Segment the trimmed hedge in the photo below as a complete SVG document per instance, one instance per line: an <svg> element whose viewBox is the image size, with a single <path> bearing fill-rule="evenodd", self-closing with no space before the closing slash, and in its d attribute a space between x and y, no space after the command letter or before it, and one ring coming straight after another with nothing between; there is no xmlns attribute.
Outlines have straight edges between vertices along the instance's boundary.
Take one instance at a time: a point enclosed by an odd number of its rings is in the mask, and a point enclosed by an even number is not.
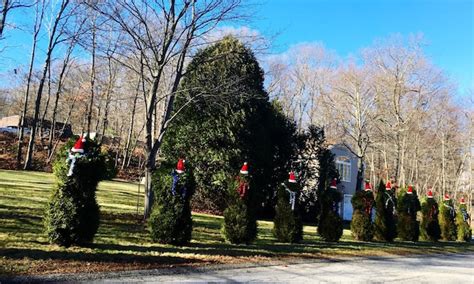
<svg viewBox="0 0 474 284"><path fill-rule="evenodd" d="M457 240L463 242L470 242L472 239L472 230L469 223L469 217L470 217L467 211L467 207L466 204L460 204L458 210L456 217L457 235Z"/></svg>
<svg viewBox="0 0 474 284"><path fill-rule="evenodd" d="M322 239L329 242L333 242L338 241L341 237L343 233L343 222L342 218L338 215L338 204L342 201L342 197L341 193L337 190L329 187L321 193L321 213L319 217L319 224L317 230L318 234L322 237Z"/></svg>
<svg viewBox="0 0 474 284"><path fill-rule="evenodd" d="M53 191L47 206L44 219L45 231L50 242L58 244L62 246L81 245L92 242L99 226L100 213L98 204L96 200L96 189L98 184L106 175L106 157L100 150L100 146L94 141L88 139L85 143L85 154L81 156L76 155L76 161L72 177L67 175L70 166L66 159L68 152L73 146L77 137L68 141L65 146L61 149L54 162L53 169L57 179L57 184Z"/></svg>
<svg viewBox="0 0 474 284"><path fill-rule="evenodd" d="M227 193L227 202L228 206L224 211L224 220L221 231L226 241L235 244L250 244L257 238L257 223L255 213L253 211L251 206L253 194L249 186L249 177L244 175L240 175L233 181L229 182ZM245 193L239 194L239 189L245 190Z"/></svg>
<svg viewBox="0 0 474 284"><path fill-rule="evenodd" d="M457 230L455 221L456 213L454 207L453 200L445 200L441 203L440 207L439 222L441 230L441 236L443 240L448 241L453 241L457 239Z"/></svg>
<svg viewBox="0 0 474 284"><path fill-rule="evenodd" d="M372 241L374 234L374 226L371 217L372 213L372 209L374 205L374 196L372 191L357 191L353 197L351 201L353 208L353 214L351 224L351 232L353 236L356 240L367 241Z"/></svg>
<svg viewBox="0 0 474 284"><path fill-rule="evenodd" d="M420 233L419 224L417 220L417 213L421 208L415 189L411 195L405 192L401 194L401 198L399 200L397 204L397 211L398 215L397 230L398 236L401 240L408 241L418 241Z"/></svg>
<svg viewBox="0 0 474 284"><path fill-rule="evenodd" d="M441 231L438 219L439 211L438 204L434 198L425 198L421 205L422 217L420 228L420 234L422 239L424 240L436 242L441 238Z"/></svg>
<svg viewBox="0 0 474 284"><path fill-rule="evenodd" d="M275 212L273 233L276 239L281 242L294 243L300 242L303 238L303 225L300 210L299 200L300 194L300 187L295 183L285 182L278 187L277 192L277 202ZM287 190L294 192L294 208L292 209L290 194Z"/></svg>
<svg viewBox="0 0 474 284"><path fill-rule="evenodd" d="M394 242L392 241L397 237L396 219L394 214L396 206L396 198L392 188L391 192L386 190L384 182L381 180L379 184L376 196L376 214L374 226L375 232L375 238L380 241Z"/></svg>
<svg viewBox="0 0 474 284"><path fill-rule="evenodd" d="M195 184L192 170L188 167L184 173L178 174L174 168L174 164L163 162L155 172L152 177L152 189L154 190L155 200L149 220L149 229L153 240L162 244L183 245L187 244L191 241L192 231L192 217L191 213L190 200L195 190Z"/></svg>

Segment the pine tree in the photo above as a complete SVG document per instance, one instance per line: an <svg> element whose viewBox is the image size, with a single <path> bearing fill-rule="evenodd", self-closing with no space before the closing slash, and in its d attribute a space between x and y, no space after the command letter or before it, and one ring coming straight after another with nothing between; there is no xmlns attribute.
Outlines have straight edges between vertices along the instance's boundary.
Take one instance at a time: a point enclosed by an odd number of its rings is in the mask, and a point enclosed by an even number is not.
<svg viewBox="0 0 474 284"><path fill-rule="evenodd" d="M470 217L467 211L467 207L465 203L464 198L462 198L460 202L456 216L457 236L457 240L463 242L470 242L472 238L472 230L469 223L470 221Z"/></svg>
<svg viewBox="0 0 474 284"><path fill-rule="evenodd" d="M151 236L154 241L165 244L184 245L190 242L192 231L192 218L191 213L190 200L195 190L194 178L191 169L184 169L184 161L179 159L176 169L169 163L163 162L153 176L153 188L155 195L155 202L149 220L149 224Z"/></svg>
<svg viewBox="0 0 474 284"><path fill-rule="evenodd" d="M353 197L351 201L353 208L353 214L351 224L351 231L354 238L358 240L367 241L371 241L374 235L374 226L372 222L372 211L374 204L374 197L372 189L370 184L366 181L365 190L363 191L357 191Z"/></svg>
<svg viewBox="0 0 474 284"><path fill-rule="evenodd" d="M62 246L79 245L83 245L92 242L95 235L98 229L100 217L99 206L96 199L96 189L99 182L106 174L106 155L101 153L99 145L94 141L89 139L85 139L81 136L76 142L72 139L62 148L55 160L53 168L57 181L57 185L54 189L47 206L44 220L45 230L50 242L58 244Z"/></svg>
<svg viewBox="0 0 474 284"><path fill-rule="evenodd" d="M427 198L422 202L421 206L422 216L422 220L420 228L421 238L425 240L436 242L441 238L441 231L438 219L439 211L438 204L434 198L433 199L433 194L431 190L428 193Z"/></svg>
<svg viewBox="0 0 474 284"><path fill-rule="evenodd" d="M453 202L447 194L446 194L443 201L440 206L440 211L439 220L441 231L441 236L443 240L448 241L452 241L456 240L457 236L457 230L455 220L456 214Z"/></svg>
<svg viewBox="0 0 474 284"><path fill-rule="evenodd" d="M300 190L299 186L296 182L293 172L291 172L288 181L281 184L277 190L277 201L275 213L273 234L277 239L278 241L283 242L296 243L302 240L303 236L303 225L300 210L299 200Z"/></svg>
<svg viewBox="0 0 474 284"><path fill-rule="evenodd" d="M416 191L413 190L412 186L409 186L406 192L402 192L400 198L397 203L397 211L398 215L397 230L398 236L401 240L408 241L418 241L420 233L419 227L419 223L417 220L417 213L421 208L419 200Z"/></svg>
<svg viewBox="0 0 474 284"><path fill-rule="evenodd" d="M250 180L248 176L248 172L247 163L244 163L239 175L236 179L229 183L227 194L227 202L228 206L224 211L224 221L221 230L226 240L231 243L236 244L249 244L253 242L257 235L257 225L255 213L252 209L253 201L254 193L250 188Z"/></svg>
<svg viewBox="0 0 474 284"><path fill-rule="evenodd" d="M374 226L375 230L375 238L380 241L385 241L392 242L396 237L396 220L394 214L396 206L396 199L389 181L385 187L384 182L381 180L378 187L376 198L376 214Z"/></svg>
<svg viewBox="0 0 474 284"><path fill-rule="evenodd" d="M320 196L321 212L319 218L319 224L317 230L319 235L326 241L334 242L339 240L343 233L343 222L341 217L339 216L338 211L339 202L343 199L341 193L337 189L336 182L335 178L331 183L330 187L323 191Z"/></svg>

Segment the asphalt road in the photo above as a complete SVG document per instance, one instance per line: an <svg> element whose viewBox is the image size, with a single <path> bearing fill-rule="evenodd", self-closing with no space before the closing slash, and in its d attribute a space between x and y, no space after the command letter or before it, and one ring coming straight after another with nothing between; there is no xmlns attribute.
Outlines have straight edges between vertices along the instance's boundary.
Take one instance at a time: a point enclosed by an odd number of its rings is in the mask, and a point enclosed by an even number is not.
<svg viewBox="0 0 474 284"><path fill-rule="evenodd" d="M474 254L456 254L384 258L380 257L342 259L329 261L325 260L314 260L293 264L238 266L214 266L198 268L177 268L95 274L57 275L9 279L4 282L113 282L117 282L190 283L220 283L224 282L231 283L239 282L294 283L365 283L369 282L386 283L474 283Z"/></svg>
<svg viewBox="0 0 474 284"><path fill-rule="evenodd" d="M114 282L120 281L131 282L139 281L164 283L169 282L203 283L214 282L253 282L316 283L320 282L329 283L365 282L428 283L474 283L474 254L458 255L445 255L389 258L363 258L335 261L319 261L285 265L211 270L170 275L132 275L128 277L110 278L106 280Z"/></svg>

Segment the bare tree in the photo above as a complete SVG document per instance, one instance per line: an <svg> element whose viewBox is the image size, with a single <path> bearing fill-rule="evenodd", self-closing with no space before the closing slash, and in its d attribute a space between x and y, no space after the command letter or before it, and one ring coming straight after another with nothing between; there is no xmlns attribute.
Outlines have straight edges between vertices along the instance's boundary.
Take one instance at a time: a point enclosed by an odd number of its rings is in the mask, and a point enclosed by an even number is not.
<svg viewBox="0 0 474 284"><path fill-rule="evenodd" d="M358 67L351 62L347 67L341 67L338 73L338 78L334 85L334 91L327 95L323 99L328 106L333 108L334 117L341 131L340 141L358 158L358 169L356 190L360 190L364 176L364 161L366 157L367 150L371 143L370 137L372 130L374 121L377 117L374 107L375 105L375 93L373 89L370 74L368 70Z"/></svg>
<svg viewBox="0 0 474 284"><path fill-rule="evenodd" d="M30 7L37 4L35 0L34 3L30 3L26 4L27 3L22 3L22 1L14 0L2 0L2 4L0 7L0 41L3 37L4 29L6 25L6 21L8 13L12 10L15 9L25 7Z"/></svg>
<svg viewBox="0 0 474 284"><path fill-rule="evenodd" d="M211 30L220 22L237 17L234 13L240 4L241 0L214 0L206 1L184 0L179 1L171 0L166 3L162 1L133 1L117 0L93 5L94 8L114 22L126 35L131 44L127 46L129 52L126 56L141 55L146 75L146 81L149 86L144 97L146 112L146 119L145 134L147 155L146 168L146 181L145 218L149 216L153 200L153 192L151 188L151 176L156 166L157 155L165 134L170 123L178 113L173 109L176 93L183 74L185 60L191 49L195 40ZM170 87L163 88L165 69L173 69ZM134 66L126 65L138 74L140 69ZM163 95L159 96L159 90L167 90ZM163 110L157 113L157 108Z"/></svg>
<svg viewBox="0 0 474 284"><path fill-rule="evenodd" d="M28 149L25 161L24 169L30 169L32 164L33 155L35 140L36 132L36 128L38 120L43 90L47 74L51 60L52 54L54 50L57 45L65 40L64 37L66 30L66 25L68 20L72 15L71 10L67 14L67 9L70 2L69 0L62 0L61 4L54 20L51 31L49 37L48 46L46 52L46 56L42 73L39 82L35 104L33 120L32 119L31 132L28 147Z"/></svg>
<svg viewBox="0 0 474 284"><path fill-rule="evenodd" d="M21 163L22 150L24 134L25 119L27 114L28 105L30 90L31 83L33 72L35 58L38 40L38 36L41 30L44 15L45 5L45 1L40 1L35 10L35 20L33 30L33 37L31 53L26 85L26 90L24 94L23 105L22 111L20 116L19 125L19 133L17 154L16 159L18 168Z"/></svg>

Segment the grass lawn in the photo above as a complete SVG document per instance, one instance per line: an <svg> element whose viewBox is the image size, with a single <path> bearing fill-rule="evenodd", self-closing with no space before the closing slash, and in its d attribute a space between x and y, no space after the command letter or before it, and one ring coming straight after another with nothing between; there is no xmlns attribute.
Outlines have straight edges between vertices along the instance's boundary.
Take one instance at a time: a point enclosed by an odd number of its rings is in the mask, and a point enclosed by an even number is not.
<svg viewBox="0 0 474 284"><path fill-rule="evenodd" d="M392 244L374 242L368 243L354 241L346 229L343 237L339 243L327 243L320 240L314 226L304 226L304 241L300 244L292 245L275 242L271 231L273 223L260 220L258 239L254 245L242 246L226 244L220 234L221 217L202 214L193 214L194 227L192 243L188 246L178 247L153 243L150 238L145 224L141 220L143 201L143 194L139 196L140 207L137 217L137 185L118 181L101 182L97 194L101 210L101 224L93 244L87 247L78 247L64 248L49 244L43 232L42 219L43 211L55 181L53 175L47 173L12 171L0 170L0 274L40 274L88 272L155 268L182 265L202 265L218 263L255 263L272 259L285 260L297 258L328 258L346 256L400 255L423 253L474 252L474 244L466 244L451 242L430 243L426 242L413 243L405 242L396 242Z"/></svg>

